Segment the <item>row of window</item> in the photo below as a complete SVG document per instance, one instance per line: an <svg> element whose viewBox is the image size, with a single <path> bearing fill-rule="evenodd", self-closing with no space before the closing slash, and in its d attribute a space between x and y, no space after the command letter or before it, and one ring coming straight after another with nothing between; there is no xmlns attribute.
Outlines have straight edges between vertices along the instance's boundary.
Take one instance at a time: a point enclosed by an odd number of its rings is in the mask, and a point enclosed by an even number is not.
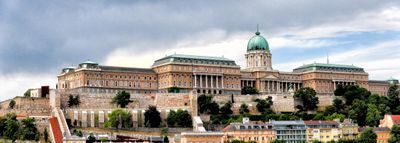
<svg viewBox="0 0 400 143"><path fill-rule="evenodd" d="M330 139L330 136L328 135L326 136L325 137L326 139ZM337 139L339 137L337 136L333 136L334 139ZM323 139L325 138L323 137L325 136L321 136L318 138ZM314 137L312 136L307 137L310 139L311 139Z"/></svg>
<svg viewBox="0 0 400 143"><path fill-rule="evenodd" d="M125 91L131 94L135 94L146 93L144 94L150 93L151 95L152 91L147 91L131 90L125 90L111 89L107 89L91 88L83 88L85 89L80 88L79 90L78 88L78 93L82 93L97 94L103 94L101 93L108 94L115 94L119 92L120 91Z"/></svg>
<svg viewBox="0 0 400 143"><path fill-rule="evenodd" d="M131 81L117 81L109 80L111 81L106 80L105 82L102 80L87 80L86 82L86 86L97 86L116 87L136 87L140 88L142 85L145 88L149 88L156 87L156 83L147 82Z"/></svg>
<svg viewBox="0 0 400 143"><path fill-rule="evenodd" d="M150 80L155 80L158 78L155 76L148 76L132 75L110 75L106 74L106 75L99 73L85 73L86 77L103 77L103 76L108 79L136 79L141 80L139 79Z"/></svg>
<svg viewBox="0 0 400 143"><path fill-rule="evenodd" d="M240 138L242 141L246 141L246 139L249 139L247 141L257 141L262 140L260 141L269 140L273 140L273 138L271 137L247 137L249 138L244 137L240 137Z"/></svg>

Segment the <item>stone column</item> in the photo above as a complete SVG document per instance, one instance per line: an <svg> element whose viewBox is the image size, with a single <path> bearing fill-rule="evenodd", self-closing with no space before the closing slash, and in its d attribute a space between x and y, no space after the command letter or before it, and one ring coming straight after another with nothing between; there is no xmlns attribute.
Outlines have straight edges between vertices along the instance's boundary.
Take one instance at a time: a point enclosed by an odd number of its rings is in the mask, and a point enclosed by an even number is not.
<svg viewBox="0 0 400 143"><path fill-rule="evenodd" d="M213 76L211 76L211 88L214 88Z"/></svg>
<svg viewBox="0 0 400 143"><path fill-rule="evenodd" d="M223 90L225 86L224 83L224 76L222 76L221 79L222 84L222 88Z"/></svg>
<svg viewBox="0 0 400 143"><path fill-rule="evenodd" d="M195 79L194 77L194 87L198 88L197 87L197 75L194 75Z"/></svg>
<svg viewBox="0 0 400 143"><path fill-rule="evenodd" d="M137 128L138 126L138 122L139 124L138 119L138 111L136 110L132 110L132 127Z"/></svg>
<svg viewBox="0 0 400 143"><path fill-rule="evenodd" d="M82 115L81 126L83 127L87 127L87 112L86 111L82 111Z"/></svg>
<svg viewBox="0 0 400 143"><path fill-rule="evenodd" d="M218 90L219 86L219 79L218 81L219 77L220 76L216 76L216 87Z"/></svg>
<svg viewBox="0 0 400 143"><path fill-rule="evenodd" d="M260 92L261 92L265 91L263 89L263 81L260 81L260 85L261 89L260 87Z"/></svg>
<svg viewBox="0 0 400 143"><path fill-rule="evenodd" d="M288 92L289 88L288 90L288 82L284 82L286 83L285 88L285 92Z"/></svg>
<svg viewBox="0 0 400 143"><path fill-rule="evenodd" d="M266 81L267 83L267 91L269 94L270 90L270 81Z"/></svg>
<svg viewBox="0 0 400 143"><path fill-rule="evenodd" d="M202 75L198 75L200 76L200 88L204 87L203 86L203 84L202 81L203 83L202 79Z"/></svg>
<svg viewBox="0 0 400 143"><path fill-rule="evenodd" d="M281 90L280 85L280 81L277 81L277 92L279 92L280 94Z"/></svg>
<svg viewBox="0 0 400 143"><path fill-rule="evenodd" d="M95 115L94 111L91 111L90 114L90 125L91 127L95 127Z"/></svg>
<svg viewBox="0 0 400 143"><path fill-rule="evenodd" d="M333 87L335 91L336 89L336 83L337 82L333 81L333 85L335 87Z"/></svg>
<svg viewBox="0 0 400 143"><path fill-rule="evenodd" d="M204 87L208 88L209 87L208 84L208 75L205 75L205 81L206 79L205 83L206 81L206 86Z"/></svg>
<svg viewBox="0 0 400 143"><path fill-rule="evenodd" d="M104 121L104 111L99 111L99 124L102 125L103 125Z"/></svg>
<svg viewBox="0 0 400 143"><path fill-rule="evenodd" d="M74 111L74 121L73 122L77 121L75 122L78 123L78 111Z"/></svg>
<svg viewBox="0 0 400 143"><path fill-rule="evenodd" d="M272 85L272 91L275 91L275 84L274 86L275 82L276 81L271 81Z"/></svg>

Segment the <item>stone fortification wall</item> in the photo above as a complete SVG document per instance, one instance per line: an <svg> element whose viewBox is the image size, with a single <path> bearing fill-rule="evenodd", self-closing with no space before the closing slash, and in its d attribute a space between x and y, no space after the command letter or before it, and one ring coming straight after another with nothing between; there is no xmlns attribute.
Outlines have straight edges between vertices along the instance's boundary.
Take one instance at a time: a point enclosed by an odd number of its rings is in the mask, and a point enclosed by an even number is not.
<svg viewBox="0 0 400 143"><path fill-rule="evenodd" d="M253 101L256 99L265 99L269 97L270 96L272 97L273 103L272 109L276 112L294 112L296 111L295 106L298 105L302 105L301 101L294 99L292 95L288 94L271 94L267 95L237 95L233 96L234 103L233 104L233 109L234 113L239 113L240 105L243 103L247 104L251 113L259 114L258 113L256 107L256 102ZM333 98L332 96L320 95L316 95L319 99L319 109L317 110L322 110L327 106L332 104ZM232 100L232 99L231 95L217 95L219 96L214 96L213 99L215 101L221 105L227 102Z"/></svg>
<svg viewBox="0 0 400 143"><path fill-rule="evenodd" d="M190 106L190 101L189 94L170 94L158 93L153 96L148 96L140 94L137 94L131 95L131 99L133 102L128 105L128 108L134 109L135 108L146 108L150 105L155 105L158 107L173 107ZM80 99L80 103L79 107L73 107L71 108L92 109L110 109L117 108L117 106L116 105L111 103L112 99L115 96L100 96L102 95L92 96L84 95L80 96L78 95ZM65 94L60 96L61 102L61 107L64 109L69 108L68 106L69 94Z"/></svg>
<svg viewBox="0 0 400 143"><path fill-rule="evenodd" d="M104 123L108 120L108 114L109 114L115 109L76 109L70 108L65 110L64 109L65 117L65 118L70 120L72 125L75 125L81 127L103 127ZM136 128L140 127L144 127L144 114L147 109L148 108L142 108L128 109L126 108L122 110L128 111L132 115L132 119L133 123L132 127ZM160 113L162 120L162 126L165 126L165 122L168 115L171 110L172 110L176 111L180 109L189 111L190 113L190 109L187 105L182 107L161 108L157 108Z"/></svg>
<svg viewBox="0 0 400 143"><path fill-rule="evenodd" d="M177 107L186 106L190 106L190 99L189 94L163 94L159 93L161 94L157 94L155 98L154 105L157 105L157 107L167 107L165 108L172 107Z"/></svg>
<svg viewBox="0 0 400 143"><path fill-rule="evenodd" d="M50 114L51 109L49 103L49 99L47 98L40 98L22 97L15 97L13 100L16 102L15 107L12 109L9 108L9 104L11 100L7 100L0 103L0 116L3 116L7 114L7 113L14 112L19 115L30 116L49 116Z"/></svg>
<svg viewBox="0 0 400 143"><path fill-rule="evenodd" d="M319 105L318 110L324 110L326 106L332 105L333 103L334 98L335 100L335 96L319 95L316 96L319 98Z"/></svg>
<svg viewBox="0 0 400 143"><path fill-rule="evenodd" d="M95 96L81 95L83 96L78 95L81 103L80 103L79 107L74 107L72 108L92 109L108 109L117 108L117 105L111 103L114 96L103 96L99 95ZM131 99L133 102L128 105L128 108L141 108L146 107L153 104L153 100L152 97L144 95L138 95L134 94L136 95L131 95ZM62 109L68 108L68 106L69 94L62 94L64 95L60 95L61 105Z"/></svg>

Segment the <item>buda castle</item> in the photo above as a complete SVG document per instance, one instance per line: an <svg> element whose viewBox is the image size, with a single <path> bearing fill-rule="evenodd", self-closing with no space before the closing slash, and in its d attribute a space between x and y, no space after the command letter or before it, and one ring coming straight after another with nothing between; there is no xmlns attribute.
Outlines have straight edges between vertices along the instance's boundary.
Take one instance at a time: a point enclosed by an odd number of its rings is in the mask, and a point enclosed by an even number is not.
<svg viewBox="0 0 400 143"><path fill-rule="evenodd" d="M101 65L95 62L87 61L80 63L78 67L70 67L64 68L58 76L58 80L57 87L59 92L64 93L92 96L96 95L107 96L113 96L119 91L125 91L132 94L145 95L153 95L157 93L168 93L172 92L187 93L195 90L198 94L231 95L240 95L242 87L255 87L262 95L271 94L285 94L303 87L311 87L321 96L332 96L337 85L357 85L365 88L372 92L385 96L390 84L398 84L398 80L392 79L381 81L375 81L369 80L368 74L363 68L351 65L347 65L324 63L312 63L295 68L292 72L285 72L277 70L272 67L272 54L267 40L257 31L254 36L249 39L247 46L247 53L245 53L246 67L242 68L236 64L234 60L222 57L216 57L174 54L156 60L150 68L120 67Z"/></svg>

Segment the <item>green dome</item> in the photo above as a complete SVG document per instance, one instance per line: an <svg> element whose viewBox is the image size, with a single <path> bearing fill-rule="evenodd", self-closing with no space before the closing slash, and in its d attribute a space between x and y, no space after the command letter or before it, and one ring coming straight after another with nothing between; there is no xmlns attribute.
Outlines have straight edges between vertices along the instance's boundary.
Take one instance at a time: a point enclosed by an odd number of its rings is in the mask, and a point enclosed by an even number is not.
<svg viewBox="0 0 400 143"><path fill-rule="evenodd" d="M257 34L251 38L248 43L247 47L247 51L258 50L264 50L269 51L269 46L267 41L264 37L259 34L261 33L257 31L255 34Z"/></svg>
<svg viewBox="0 0 400 143"><path fill-rule="evenodd" d="M392 77L390 77L389 81L388 79L389 84L398 84L399 82L399 80L395 79Z"/></svg>

